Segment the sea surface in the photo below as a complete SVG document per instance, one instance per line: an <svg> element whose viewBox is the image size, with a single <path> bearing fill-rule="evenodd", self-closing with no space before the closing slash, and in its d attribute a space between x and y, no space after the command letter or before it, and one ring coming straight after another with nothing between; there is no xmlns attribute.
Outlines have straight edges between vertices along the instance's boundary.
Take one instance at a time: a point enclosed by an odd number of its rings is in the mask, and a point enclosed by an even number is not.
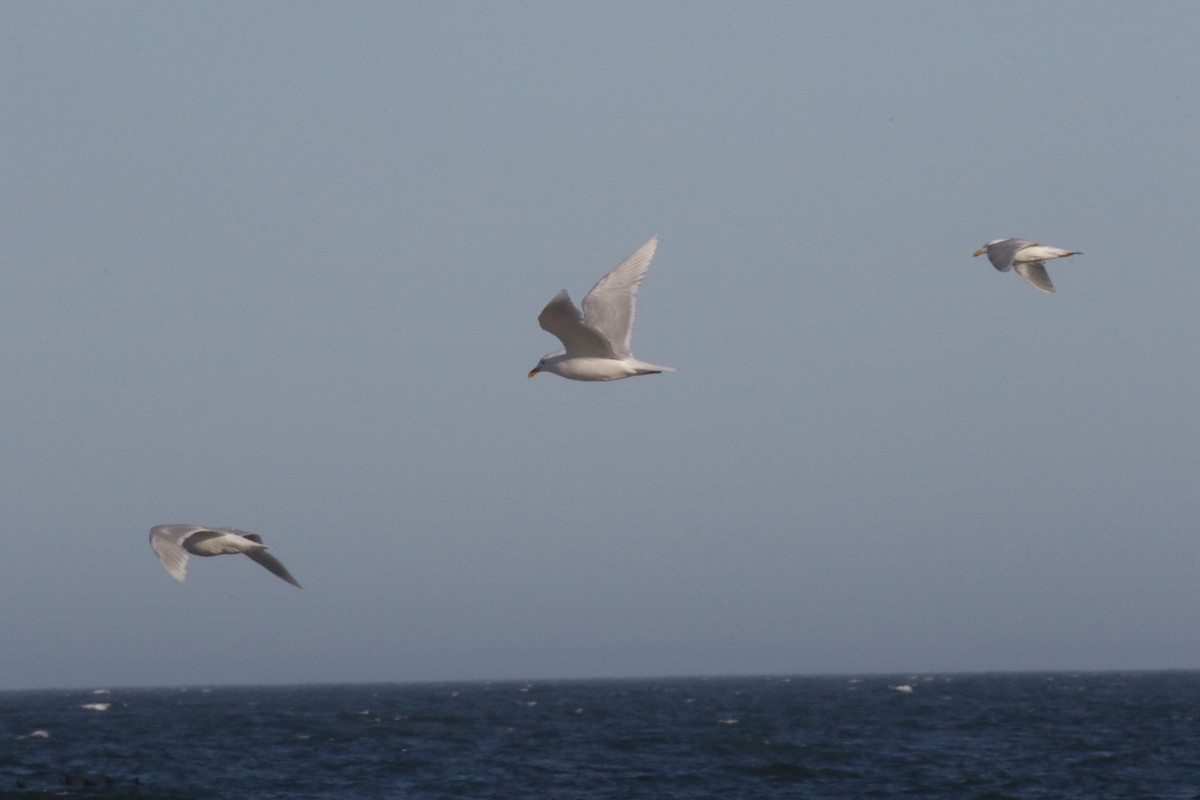
<svg viewBox="0 0 1200 800"><path fill-rule="evenodd" d="M472 798L570 800L733 798L1200 798L1200 672L780 677L264 687L199 687L0 692L0 798L46 796L173 798Z"/></svg>

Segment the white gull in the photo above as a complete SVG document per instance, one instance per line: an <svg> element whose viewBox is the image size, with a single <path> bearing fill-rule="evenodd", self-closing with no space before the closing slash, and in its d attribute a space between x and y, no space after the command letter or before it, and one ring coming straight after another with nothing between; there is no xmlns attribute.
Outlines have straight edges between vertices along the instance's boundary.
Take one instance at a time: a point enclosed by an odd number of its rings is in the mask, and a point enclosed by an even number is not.
<svg viewBox="0 0 1200 800"><path fill-rule="evenodd" d="M993 240L974 252L973 257L986 253L993 266L998 270L1004 272L1013 269L1023 278L1036 288L1044 292L1053 293L1055 289L1045 268L1044 261L1080 254L1078 251L1070 251L1022 239L1009 238Z"/></svg>
<svg viewBox="0 0 1200 800"><path fill-rule="evenodd" d="M541 372L549 372L569 379L589 381L609 381L640 375L676 371L672 368L643 362L633 357L630 348L631 333L636 313L636 295L657 247L657 236L654 236L598 282L584 298L582 313L574 306L566 290L562 290L547 304L538 317L539 325L562 342L565 349L546 354L528 374L530 378Z"/></svg>
<svg viewBox="0 0 1200 800"><path fill-rule="evenodd" d="M232 528L213 528L184 524L154 526L150 531L149 538L154 551L165 568L172 577L181 582L186 578L189 554L205 557L228 554L244 554L277 576L300 589L300 585L279 560L269 554L259 535Z"/></svg>

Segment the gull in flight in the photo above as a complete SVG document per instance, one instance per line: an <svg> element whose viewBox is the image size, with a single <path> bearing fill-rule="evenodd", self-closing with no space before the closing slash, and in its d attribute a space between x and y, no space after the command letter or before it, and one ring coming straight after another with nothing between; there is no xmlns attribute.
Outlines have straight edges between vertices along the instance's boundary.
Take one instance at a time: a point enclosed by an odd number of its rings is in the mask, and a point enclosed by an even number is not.
<svg viewBox="0 0 1200 800"><path fill-rule="evenodd" d="M1055 290L1046 270L1044 262L1081 253L1048 246L1021 239L1010 238L993 240L974 252L973 257L986 253L993 266L998 270L1003 272L1013 269L1023 278L1036 288L1044 292L1053 293Z"/></svg>
<svg viewBox="0 0 1200 800"><path fill-rule="evenodd" d="M279 560L269 554L259 535L231 528L212 528L183 524L154 526L150 531L149 540L157 556L170 575L181 583L186 577L189 554L205 557L218 555L242 553L287 582L301 589L300 585Z"/></svg>
<svg viewBox="0 0 1200 800"><path fill-rule="evenodd" d="M657 247L657 236L654 236L598 282L584 298L582 314L574 305L564 289L547 304L538 317L540 327L557 337L565 349L546 354L528 374L530 378L541 372L549 372L569 379L589 381L609 381L638 375L674 372L673 368L646 363L634 358L630 349L630 339L636 313L636 295Z"/></svg>

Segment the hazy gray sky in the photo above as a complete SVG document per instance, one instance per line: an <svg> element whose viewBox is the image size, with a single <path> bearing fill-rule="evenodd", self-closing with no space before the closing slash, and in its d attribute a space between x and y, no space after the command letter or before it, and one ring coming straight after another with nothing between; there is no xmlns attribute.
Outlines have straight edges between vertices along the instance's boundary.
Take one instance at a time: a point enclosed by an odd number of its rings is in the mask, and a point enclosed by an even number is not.
<svg viewBox="0 0 1200 800"><path fill-rule="evenodd" d="M1200 667L1200 543L1197 223L1200 219L1200 6L1192 3L518 3L282 4L14 3L0 4L0 364L0 482L5 546L0 565L0 687L991 669ZM525 373L558 342L537 327L537 312L562 287L578 301L598 278L656 232L661 243L641 293L634 354L679 372L596 385ZM152 524L233 525L260 533L306 589L297 592L245 558L195 559L186 584L171 580L146 542ZM1049 296L969 255L988 240L1012 235L1085 252L1049 267L1059 293Z"/></svg>

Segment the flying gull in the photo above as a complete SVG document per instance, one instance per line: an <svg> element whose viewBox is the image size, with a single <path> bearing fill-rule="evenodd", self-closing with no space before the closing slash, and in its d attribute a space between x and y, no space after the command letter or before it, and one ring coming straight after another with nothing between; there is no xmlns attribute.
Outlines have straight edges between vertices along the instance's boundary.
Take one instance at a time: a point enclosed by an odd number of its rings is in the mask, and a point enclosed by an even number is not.
<svg viewBox="0 0 1200 800"><path fill-rule="evenodd" d="M546 354L528 374L530 378L541 372L549 372L569 379L589 381L609 381L638 375L674 372L673 368L650 364L634 358L630 349L630 339L636 313L636 294L657 247L657 236L654 236L598 282L584 298L582 314L574 305L564 289L547 304L538 317L539 325L562 342L565 349Z"/></svg>
<svg viewBox="0 0 1200 800"><path fill-rule="evenodd" d="M149 540L160 561L171 576L180 582L185 581L189 554L205 557L227 554L242 553L287 582L301 589L300 585L279 560L269 554L259 535L232 528L212 528L183 524L154 526L150 531Z"/></svg>
<svg viewBox="0 0 1200 800"><path fill-rule="evenodd" d="M993 240L974 252L973 257L986 253L993 266L998 270L1004 272L1013 269L1023 278L1036 288L1044 292L1053 293L1055 290L1046 270L1044 262L1081 253L1048 246L1022 239L1009 238Z"/></svg>

